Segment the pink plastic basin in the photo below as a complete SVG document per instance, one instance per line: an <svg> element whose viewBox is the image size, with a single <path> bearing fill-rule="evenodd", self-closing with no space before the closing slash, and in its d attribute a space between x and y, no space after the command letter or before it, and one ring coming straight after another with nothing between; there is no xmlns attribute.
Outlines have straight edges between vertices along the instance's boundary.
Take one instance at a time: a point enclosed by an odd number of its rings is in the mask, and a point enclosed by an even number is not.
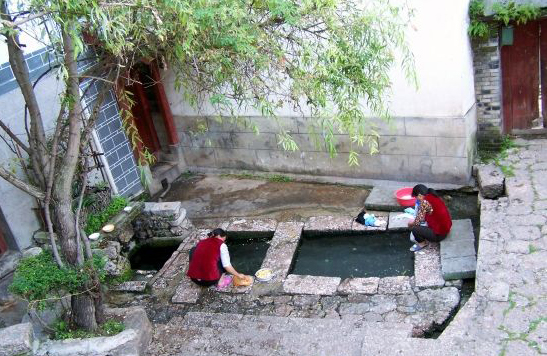
<svg viewBox="0 0 547 356"><path fill-rule="evenodd" d="M411 196L412 190L413 188L409 187L406 187L396 190L395 195L397 202L402 206L407 207L411 207L415 206L416 198Z"/></svg>

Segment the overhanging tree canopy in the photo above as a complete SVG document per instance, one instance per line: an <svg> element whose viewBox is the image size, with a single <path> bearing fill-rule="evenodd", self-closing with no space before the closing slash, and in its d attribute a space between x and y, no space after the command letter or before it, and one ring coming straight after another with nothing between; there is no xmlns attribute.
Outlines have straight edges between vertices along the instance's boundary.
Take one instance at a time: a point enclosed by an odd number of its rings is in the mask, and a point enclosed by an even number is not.
<svg viewBox="0 0 547 356"><path fill-rule="evenodd" d="M58 233L62 255L56 258L59 263L80 266L91 257L86 238L79 235L78 212L72 210L72 185L81 172L84 182L87 169L86 148L104 94L122 80L131 81L129 73L141 61L159 60L174 71L177 85L190 105L199 106L208 100L221 114L236 115L241 109L254 108L266 116L275 118L276 109L284 105L290 105L316 119L330 151L334 152L333 134L337 130L348 134L355 145L362 145L377 134L367 119L366 110L379 117L388 118L386 95L390 87L389 71L395 63L400 63L408 79L415 82L412 56L404 40L408 9L390 5L386 0L357 1L349 0L40 0L20 1L0 0L2 11L0 32L5 36L9 50L10 63L28 108L29 129L27 140L21 140L5 125L0 126L29 157L31 183L25 182L1 167L0 176L42 201L49 231ZM52 138L46 137L43 117L24 60L18 35L23 26L32 25L48 28L46 39L56 60L59 75L67 87L60 98L61 106ZM101 307L98 279L92 278L73 299L73 313L76 323L87 328L95 328ZM90 108L91 115L84 117L79 84L85 78L100 83L101 92ZM281 132L281 144L288 149L295 149L296 145L287 132ZM79 72L78 61L91 59L93 64ZM132 101L126 93L116 90L125 102ZM350 163L357 163L357 153L351 152ZM122 115L131 120L129 110L123 109ZM368 141L374 150L376 139ZM52 237L53 251L57 250Z"/></svg>

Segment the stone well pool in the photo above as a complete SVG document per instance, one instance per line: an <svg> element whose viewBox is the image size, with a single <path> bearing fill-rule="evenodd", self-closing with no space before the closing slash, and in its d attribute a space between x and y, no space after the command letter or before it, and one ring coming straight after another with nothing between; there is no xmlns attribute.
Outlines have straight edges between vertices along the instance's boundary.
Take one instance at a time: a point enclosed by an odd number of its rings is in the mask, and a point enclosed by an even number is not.
<svg viewBox="0 0 547 356"><path fill-rule="evenodd" d="M228 232L227 244L230 254L232 264L238 272L249 275L253 275L259 269L260 269L269 247L269 241L273 238L273 233L259 234L254 233L253 235L233 232Z"/></svg>
<svg viewBox="0 0 547 356"><path fill-rule="evenodd" d="M325 233L321 234L303 233L300 241L300 245L296 253L292 270L292 274L348 278L357 277L373 277L410 276L414 275L414 267L413 254L408 248L413 244L408 240L409 232L372 232L357 235Z"/></svg>
<svg viewBox="0 0 547 356"><path fill-rule="evenodd" d="M257 233L251 234L243 232L229 232L227 242L233 266L241 273L253 275L260 268L269 247L268 241L272 239L273 233ZM130 251L129 256L131 268L135 270L160 270L165 263L178 248L181 242L179 239L154 239L143 242Z"/></svg>

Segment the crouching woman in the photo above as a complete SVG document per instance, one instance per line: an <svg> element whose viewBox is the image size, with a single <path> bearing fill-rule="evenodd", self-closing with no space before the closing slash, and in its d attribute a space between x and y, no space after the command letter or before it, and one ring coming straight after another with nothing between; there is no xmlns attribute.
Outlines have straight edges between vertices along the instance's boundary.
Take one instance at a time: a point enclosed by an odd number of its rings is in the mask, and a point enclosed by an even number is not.
<svg viewBox="0 0 547 356"><path fill-rule="evenodd" d="M416 252L427 246L428 242L439 242L445 238L450 231L452 224L451 216L444 202L433 189L429 188L422 184L418 184L413 188L412 195L420 202L419 207L414 220L409 221L408 225L411 230L411 238L414 237L415 244L410 248L411 251Z"/></svg>
<svg viewBox="0 0 547 356"><path fill-rule="evenodd" d="M190 252L190 260L187 274L191 279L195 283L202 286L209 286L217 284L222 275L225 271L234 276L244 278L244 275L236 271L232 266L228 249L225 243L228 234L222 229L218 228L208 233L208 237L200 241Z"/></svg>

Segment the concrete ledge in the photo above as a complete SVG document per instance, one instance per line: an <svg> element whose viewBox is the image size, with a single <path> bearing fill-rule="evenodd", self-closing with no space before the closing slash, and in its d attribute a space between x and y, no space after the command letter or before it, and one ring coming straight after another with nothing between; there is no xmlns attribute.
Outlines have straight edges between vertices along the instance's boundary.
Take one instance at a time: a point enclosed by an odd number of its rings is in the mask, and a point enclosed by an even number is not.
<svg viewBox="0 0 547 356"><path fill-rule="evenodd" d="M378 293L383 294L403 294L411 292L410 277L406 276L396 276L392 277L385 277L380 279L379 282Z"/></svg>
<svg viewBox="0 0 547 356"><path fill-rule="evenodd" d="M126 326L126 330L116 335L108 337L99 337L84 339L70 339L59 341L48 341L41 344L35 354L39 356L126 356L133 355L137 356L144 355L152 336L152 326L146 315L145 310L141 307L133 307L131 308L107 309L106 312L107 316L123 318L124 325Z"/></svg>
<svg viewBox="0 0 547 356"><path fill-rule="evenodd" d="M170 302L178 304L181 303L187 303L191 304L196 303L199 298L205 289L197 285L193 282L185 274L179 284Z"/></svg>
<svg viewBox="0 0 547 356"><path fill-rule="evenodd" d="M275 232L277 225L277 221L273 219L253 219L235 218L231 220L231 221L226 230L240 232L238 231L251 232Z"/></svg>
<svg viewBox="0 0 547 356"><path fill-rule="evenodd" d="M310 217L306 222L303 228L305 232L348 232L352 230L352 226L353 218L346 216L317 216L313 217Z"/></svg>
<svg viewBox="0 0 547 356"><path fill-rule="evenodd" d="M341 281L341 278L337 277L310 276L306 275L288 275L284 283L283 288L284 292L290 294L301 294L324 295L334 295Z"/></svg>
<svg viewBox="0 0 547 356"><path fill-rule="evenodd" d="M348 278L343 280L337 288L338 294L344 295L357 294L376 294L378 291L378 287L380 278L376 277L371 277L367 278Z"/></svg>
<svg viewBox="0 0 547 356"><path fill-rule="evenodd" d="M440 245L435 243L430 243L428 247L415 253L414 268L415 286L419 289L434 287L441 287L446 283L442 275L440 252Z"/></svg>
<svg viewBox="0 0 547 356"><path fill-rule="evenodd" d="M378 210L391 212L392 211L402 211L405 209L399 205L394 195L396 190L407 185L402 185L398 186L392 185L394 186L375 186L370 193L366 200L364 205L367 210Z"/></svg>
<svg viewBox="0 0 547 356"><path fill-rule="evenodd" d="M262 289L269 284L273 286L273 285L281 283L287 275L292 264L294 254L297 248L304 224L300 222L283 222L278 224L277 229L274 236L270 242L270 246L262 263L261 268L266 268L271 269L274 275L273 279L267 284L255 284L256 289Z"/></svg>

